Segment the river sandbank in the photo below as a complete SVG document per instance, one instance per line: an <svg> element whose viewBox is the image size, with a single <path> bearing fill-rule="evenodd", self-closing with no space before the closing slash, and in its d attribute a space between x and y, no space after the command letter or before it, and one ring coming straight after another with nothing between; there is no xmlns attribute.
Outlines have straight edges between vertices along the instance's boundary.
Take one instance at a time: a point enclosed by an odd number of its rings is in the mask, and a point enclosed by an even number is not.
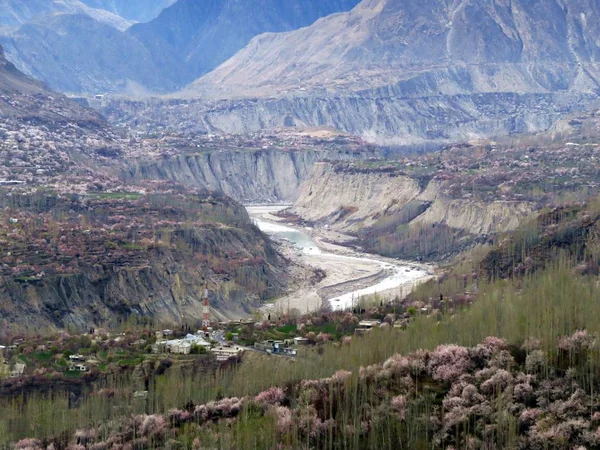
<svg viewBox="0 0 600 450"><path fill-rule="evenodd" d="M285 256L292 261L291 270L292 280L291 291L286 295L267 305L263 309L265 313L278 314L295 311L301 313L311 312L327 306L335 310L349 309L358 304L361 297L377 294L386 300L402 298L409 294L416 285L433 277L434 266L394 260L374 255L360 253L349 248L335 243L347 241L348 236L334 236L327 230L304 228L285 223L273 214L287 207L255 206L246 208L256 225L264 232L281 244L281 249ZM326 276L320 280L309 275L320 273Z"/></svg>

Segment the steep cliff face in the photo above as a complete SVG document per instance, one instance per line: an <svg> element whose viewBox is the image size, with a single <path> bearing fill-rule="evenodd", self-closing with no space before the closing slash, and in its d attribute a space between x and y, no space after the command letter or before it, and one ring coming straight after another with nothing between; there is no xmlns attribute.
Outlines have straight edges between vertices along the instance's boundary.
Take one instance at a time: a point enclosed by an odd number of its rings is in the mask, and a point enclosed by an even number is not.
<svg viewBox="0 0 600 450"><path fill-rule="evenodd" d="M427 142L457 142L479 138L547 130L557 120L573 112L585 109L597 99L595 92L517 93L462 93L447 95L429 92L429 80L421 78L393 87L379 88L344 94L328 94L323 91L287 95L280 98L261 98L212 101L199 100L143 101L136 102L116 100L109 103L101 112L112 122L126 124L134 129L148 130L158 126L189 132L207 132L221 134L240 134L284 127L332 127L361 137L371 142L386 145L412 145ZM441 83L444 75L434 77Z"/></svg>
<svg viewBox="0 0 600 450"><path fill-rule="evenodd" d="M415 174L405 175L389 168L383 168L324 163L318 163L315 167L310 177L302 186L300 195L291 211L308 222L356 237L356 243L367 250L388 256L415 259L439 260L448 258L475 242L493 234L515 229L534 211L534 204L523 201L486 201L470 198L457 198L448 194L448 183Z"/></svg>
<svg viewBox="0 0 600 450"><path fill-rule="evenodd" d="M213 318L243 316L284 287L285 279L279 256L270 243L251 222L244 208L222 195L162 195L107 194L85 198L69 196L60 198L42 195L3 199L0 218L0 324L3 330L26 331L47 328L73 328L84 330L92 326L110 326L127 319L146 319L169 323L193 323L202 317L204 283L209 282Z"/></svg>
<svg viewBox="0 0 600 450"><path fill-rule="evenodd" d="M292 202L298 197L300 185L308 175L316 162L325 160L348 161L381 157L377 150L352 151L338 150L312 150L290 151L268 150L253 151L249 150L227 150L202 152L175 156L161 160L132 162L122 176L127 180L150 180L154 179L174 181L185 186L205 188L222 192L238 201L250 203Z"/></svg>
<svg viewBox="0 0 600 450"><path fill-rule="evenodd" d="M414 213L404 222L416 225L426 225L439 224L462 230L473 235L484 235L516 228L522 219L532 211L532 206L525 202L511 202L495 201L488 204L467 199L453 199L443 194L443 188L438 181L425 182L410 176L404 176L380 170L355 171L351 167L346 170L337 170L336 165L329 163L317 163L308 180L303 184L298 198L291 211L308 221L328 224L332 229L348 233L356 234L382 221L387 217L397 216L410 205L414 205Z"/></svg>

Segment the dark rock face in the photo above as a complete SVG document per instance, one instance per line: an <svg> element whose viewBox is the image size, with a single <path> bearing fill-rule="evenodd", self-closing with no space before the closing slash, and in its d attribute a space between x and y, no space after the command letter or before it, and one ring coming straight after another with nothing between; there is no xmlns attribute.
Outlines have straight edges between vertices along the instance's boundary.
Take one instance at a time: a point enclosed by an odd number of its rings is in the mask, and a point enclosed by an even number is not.
<svg viewBox="0 0 600 450"><path fill-rule="evenodd" d="M151 195L138 200L65 197L21 196L13 201L3 197L0 219L7 224L9 215L17 216L20 222L36 220L43 224L26 230L28 234L10 239L0 238L0 325L4 331L19 328L23 331L44 328L73 328L84 330L95 325L113 325L132 316L170 323L192 322L202 318L204 283L209 282L213 317L220 318L245 315L265 299L277 294L285 285L285 273L280 268L280 257L266 237L252 225L244 207L221 195L208 193L194 196ZM77 220L84 213L87 222L82 226ZM55 236L50 230L55 224L61 231ZM2 237L12 225L4 225L0 233Z"/></svg>
<svg viewBox="0 0 600 450"><path fill-rule="evenodd" d="M143 161L131 162L123 175L123 179L132 181L157 179L173 181L188 187L202 187L222 192L240 202L253 203L278 202L294 202L298 196L302 182L308 177L315 163L323 160L350 161L381 157L377 150L367 150L359 152L327 150L283 151L265 150L263 151L235 151L204 153L193 155L180 155L157 161Z"/></svg>

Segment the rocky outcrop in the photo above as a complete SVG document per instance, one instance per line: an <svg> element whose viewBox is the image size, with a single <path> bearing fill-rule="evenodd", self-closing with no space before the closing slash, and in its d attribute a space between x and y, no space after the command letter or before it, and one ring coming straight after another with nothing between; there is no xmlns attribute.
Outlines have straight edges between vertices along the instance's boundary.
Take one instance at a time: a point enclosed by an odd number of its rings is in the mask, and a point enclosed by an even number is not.
<svg viewBox="0 0 600 450"><path fill-rule="evenodd" d="M270 96L304 88L310 90L319 87L342 94L349 90L355 91L376 86L384 89L423 78L428 82L428 94L462 92L543 92L570 89L582 90L597 89L600 81L597 76L600 59L599 30L595 25L600 19L600 9L596 0L552 0L533 2L526 0L462 0L458 1L436 0L425 2L414 0L364 0L350 12L329 16L308 27L287 33L261 35L250 42L247 47L217 69L191 86L191 91L227 98L234 96Z"/></svg>
<svg viewBox="0 0 600 450"><path fill-rule="evenodd" d="M185 255L175 251L148 252L146 265L129 267L106 264L92 267L82 267L78 274L46 276L42 279L18 280L5 279L0 290L0 323L3 329L23 332L39 329L72 329L85 330L92 326L114 326L129 319L152 320L158 323L192 323L202 320L204 280L210 280L212 271L196 264ZM261 296L249 295L249 291L235 282L218 281L215 277L211 282L211 312L213 319L222 319L248 316L261 302ZM212 230L199 233L198 238L204 240L209 247L218 246L232 254L245 252L257 245L268 246L261 234L249 225L240 230ZM267 268L258 266L250 270L258 273ZM275 274L267 275L274 283ZM276 257L272 249L271 258ZM245 275L250 278L250 271Z"/></svg>
<svg viewBox="0 0 600 450"><path fill-rule="evenodd" d="M378 150L351 151L337 150L303 150L295 151L261 150L256 151L250 150L218 150L179 155L160 160L131 162L122 177L128 181L157 179L174 181L184 186L205 188L222 192L239 201L249 203L269 203L276 202L291 203L298 197L300 186L311 171L316 162L326 160L353 161L380 157Z"/></svg>

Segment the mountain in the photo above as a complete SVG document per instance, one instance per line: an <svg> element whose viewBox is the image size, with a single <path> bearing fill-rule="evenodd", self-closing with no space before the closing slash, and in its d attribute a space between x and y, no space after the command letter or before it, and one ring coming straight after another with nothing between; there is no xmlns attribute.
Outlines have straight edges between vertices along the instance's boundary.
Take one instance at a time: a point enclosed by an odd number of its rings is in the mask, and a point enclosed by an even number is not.
<svg viewBox="0 0 600 450"><path fill-rule="evenodd" d="M117 136L101 116L25 75L7 60L0 46L0 335L19 323L20 331L44 328L74 328L86 331L91 325L122 320L132 315L177 322L202 318L202 294L205 281L212 281L213 316L219 318L246 313L263 300L278 293L286 283L279 254L251 221L243 206L222 194L201 189L181 188L171 183L149 182L127 183L113 175L124 169L136 144L127 136ZM138 153L147 152L149 147L138 148Z"/></svg>
<svg viewBox="0 0 600 450"><path fill-rule="evenodd" d="M500 0L475 1L364 0L352 11L329 16L308 27L285 33L260 35L224 64L195 82L179 96L189 98L215 98L223 101L210 104L201 115L204 128L237 132L232 124L245 123L245 128L278 126L293 124L300 126L332 126L380 142L411 143L433 140L448 141L547 129L557 119L588 104L600 94L600 29L596 26L600 13L600 4L595 0L504 1Z"/></svg>
<svg viewBox="0 0 600 450"><path fill-rule="evenodd" d="M166 9L155 19L149 23L133 25L127 32L136 37L152 52L157 61L168 61L172 64L176 64L181 76L182 83L187 83L215 68L245 46L253 37L266 32L279 32L293 30L309 25L319 18L341 11L348 11L356 5L359 0L205 0L179 0L172 6Z"/></svg>
<svg viewBox="0 0 600 450"><path fill-rule="evenodd" d="M175 86L159 65L155 63L149 51L133 37L86 15L59 14L25 24L8 36L0 37L0 41L5 47L10 58L17 62L19 69L45 82L53 88L65 92L84 92L127 91L159 90Z"/></svg>
<svg viewBox="0 0 600 450"><path fill-rule="evenodd" d="M83 107L60 94L51 91L42 83L27 76L18 70L11 62L6 59L2 46L0 46L0 116L4 122L11 119L24 120L32 120L36 122L73 122L85 127L98 128L106 125L105 120L93 111Z"/></svg>
<svg viewBox="0 0 600 450"><path fill-rule="evenodd" d="M85 4L78 0L0 0L0 33L3 34L12 29L15 29L24 24L48 15L63 14L85 14L97 20L102 23L109 25L121 30L127 29L133 22L111 12L95 8Z"/></svg>
<svg viewBox="0 0 600 450"><path fill-rule="evenodd" d="M105 10L120 16L128 20L138 22L147 22L157 17L163 9L173 4L177 0L80 0L85 4L93 8Z"/></svg>
<svg viewBox="0 0 600 450"><path fill-rule="evenodd" d="M118 16L145 20L173 2L172 0L155 0L148 2L127 2L116 0L86 0L85 5L77 0L34 0L41 3L40 7L26 7L16 0L0 0L11 3L0 24L9 27L0 40L10 57L21 70L48 83L52 88L65 92L82 93L115 92L137 95L149 92L163 93L175 91L214 68L241 49L256 35L268 31L287 31L308 25L324 15L351 9L359 0L255 0L242 2L235 0L180 0L162 11L158 17L148 23L137 24L123 32L132 23ZM103 20L102 15L114 17L126 23L123 27Z"/></svg>
<svg viewBox="0 0 600 450"><path fill-rule="evenodd" d="M287 33L261 35L253 40L246 48L209 75L194 84L211 90L215 84L221 89L249 95L272 94L274 88L279 92L321 86L335 91L367 89L390 86L406 87L406 94L411 95L410 85L421 81L426 83L427 93L556 91L574 88L580 90L598 89L600 82L597 69L600 61L600 30L596 25L600 15L600 4L594 0L555 0L540 2L525 0L506 2L498 0L448 2L440 0L425 3L415 0L365 0L351 12L326 18L310 27Z"/></svg>

